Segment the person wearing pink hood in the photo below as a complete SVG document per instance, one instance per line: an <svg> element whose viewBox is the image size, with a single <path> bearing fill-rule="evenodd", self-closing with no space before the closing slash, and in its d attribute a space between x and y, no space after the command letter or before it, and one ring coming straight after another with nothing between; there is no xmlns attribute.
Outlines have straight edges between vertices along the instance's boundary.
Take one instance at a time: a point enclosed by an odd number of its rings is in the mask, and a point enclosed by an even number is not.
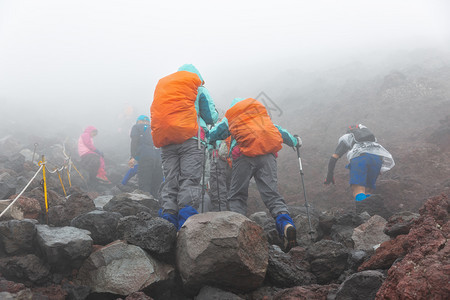
<svg viewBox="0 0 450 300"><path fill-rule="evenodd" d="M88 172L90 181L94 181L93 178L97 182L105 183L109 184L111 183L106 176L105 165L103 155L103 153L97 149L94 145L93 141L93 137L97 135L98 131L94 126L88 126L84 131L79 138L78 143L78 152L81 159L81 164Z"/></svg>

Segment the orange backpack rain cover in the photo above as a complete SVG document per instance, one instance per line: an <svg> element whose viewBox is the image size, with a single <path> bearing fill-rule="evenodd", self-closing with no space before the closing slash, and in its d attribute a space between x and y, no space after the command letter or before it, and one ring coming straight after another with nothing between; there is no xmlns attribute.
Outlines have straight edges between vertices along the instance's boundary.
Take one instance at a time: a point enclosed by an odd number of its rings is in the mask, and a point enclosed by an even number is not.
<svg viewBox="0 0 450 300"><path fill-rule="evenodd" d="M283 141L281 134L273 124L263 104L252 98L249 98L237 103L228 110L225 115L228 121L230 133L237 142L241 152L245 155L252 157L260 155L264 155L270 153L275 153L281 150Z"/></svg>
<svg viewBox="0 0 450 300"><path fill-rule="evenodd" d="M202 83L197 74L186 71L178 71L159 80L155 89L154 98L151 107L151 126L154 145L159 148L171 144L180 144L196 135L198 130L197 112L195 108L195 102L197 95L198 88Z"/></svg>

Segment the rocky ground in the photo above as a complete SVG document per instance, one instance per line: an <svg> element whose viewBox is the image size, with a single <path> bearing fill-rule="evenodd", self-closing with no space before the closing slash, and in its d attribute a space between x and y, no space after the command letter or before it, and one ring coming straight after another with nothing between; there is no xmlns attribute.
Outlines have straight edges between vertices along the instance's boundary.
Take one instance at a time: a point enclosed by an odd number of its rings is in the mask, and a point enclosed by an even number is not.
<svg viewBox="0 0 450 300"><path fill-rule="evenodd" d="M299 245L287 253L283 253L273 219L269 217L254 186L250 187L249 210L247 217L229 212L199 214L191 218L177 234L172 224L156 216L160 205L154 198L137 190L135 178L126 186L119 184L127 169L127 139L104 147L108 176L114 185L89 188L75 169L79 164L76 154L76 137L46 137L11 131L0 137L0 211L4 210L35 174L43 154L47 162L47 213L41 171L14 205L0 220L0 299L9 299L276 299L450 299L449 226L450 168L450 117L448 111L450 100L450 68L447 63L428 61L413 66L392 70L380 76L349 80L332 72L309 86L286 92L286 102L292 103L289 95L299 95L302 101L284 105L283 116L276 122L302 137L304 145L301 149L307 198L311 206L311 232L305 209L296 153L285 147L278 157L279 187L288 204L297 228ZM336 186L323 186L328 160L346 126L358 122L368 125L394 157L397 166L379 177L375 194L363 213L357 212L349 189L345 157L338 161L335 174ZM55 170L69 162L63 151L75 162L70 171L70 183L66 168L60 171L65 191Z"/></svg>
<svg viewBox="0 0 450 300"><path fill-rule="evenodd" d="M133 189L134 183L126 187L120 185L100 186L94 191L86 191L79 175L72 170L72 187L67 187L65 198L56 172L48 177L48 213L45 213L45 199L41 183L41 173L14 205L0 220L0 295L2 299L422 299L446 299L450 294L448 283L450 278L448 237L450 232L448 191L429 199L417 213L405 211L394 214L388 209L379 208L392 200L387 195L373 195L373 206L366 207L366 212L358 214L353 210L338 210L322 212L312 208L310 215L313 233L309 229L308 220L304 206L289 206L297 228L299 246L286 253L280 250L281 242L276 232L274 221L263 210L253 213L247 217L230 212L200 214L190 218L178 233L170 222L157 217L159 203L152 196ZM0 166L3 198L13 199L19 190L39 167L31 162L29 151L17 151L24 154L2 155ZM58 161L58 155L48 155L48 161ZM3 142L3 147L13 144L12 139ZM3 209L12 200L2 200Z"/></svg>

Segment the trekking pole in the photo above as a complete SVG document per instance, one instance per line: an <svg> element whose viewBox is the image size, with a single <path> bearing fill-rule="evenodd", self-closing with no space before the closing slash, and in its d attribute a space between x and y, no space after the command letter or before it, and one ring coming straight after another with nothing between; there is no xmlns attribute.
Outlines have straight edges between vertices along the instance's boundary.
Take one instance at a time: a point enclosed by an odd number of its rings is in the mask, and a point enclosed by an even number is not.
<svg viewBox="0 0 450 300"><path fill-rule="evenodd" d="M203 158L202 183L202 187L201 204L201 211L203 214L204 210L204 205L205 187L205 176L206 162L206 158L207 144L205 144L205 149L203 154Z"/></svg>
<svg viewBox="0 0 450 300"><path fill-rule="evenodd" d="M312 228L309 210L309 205L307 199L304 181L304 176L300 154L300 148L302 144L302 142L299 136L298 135L294 135L298 142L296 147L299 164L302 185L304 197L305 199L305 204L307 215L309 226L310 231L309 232L312 241L314 231Z"/></svg>
<svg viewBox="0 0 450 300"><path fill-rule="evenodd" d="M218 165L218 158L219 160L218 153L218 149L217 152L213 152L215 153L215 156L213 156L213 160L215 164L216 177L216 181L217 197L218 201L219 211L221 211L221 203L219 187L219 182ZM216 150L216 144L214 144L214 150Z"/></svg>

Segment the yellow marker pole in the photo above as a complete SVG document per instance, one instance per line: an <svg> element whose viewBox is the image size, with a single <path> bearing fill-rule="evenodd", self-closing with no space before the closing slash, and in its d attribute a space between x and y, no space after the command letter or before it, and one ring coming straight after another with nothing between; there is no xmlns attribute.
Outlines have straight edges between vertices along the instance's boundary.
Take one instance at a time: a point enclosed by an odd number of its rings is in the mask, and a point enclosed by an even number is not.
<svg viewBox="0 0 450 300"><path fill-rule="evenodd" d="M59 179L61 185L64 193L65 197L67 197L66 191L64 186L63 183L59 170L57 170L57 172Z"/></svg>
<svg viewBox="0 0 450 300"><path fill-rule="evenodd" d="M72 162L72 165L76 171L84 181L85 181L84 177L82 175L78 170L74 164Z"/></svg>
<svg viewBox="0 0 450 300"><path fill-rule="evenodd" d="M43 172L43 176L44 192L45 205L46 211L47 223L48 225L48 203L47 192L46 179L46 175L45 168L46 170L45 161L45 157L46 156L42 155L42 161L39 162L39 165L43 165L43 169L42 167Z"/></svg>
<svg viewBox="0 0 450 300"><path fill-rule="evenodd" d="M72 185L71 186L71 181L69 169L67 166L67 170L66 168L67 172L67 175L70 188Z"/></svg>

